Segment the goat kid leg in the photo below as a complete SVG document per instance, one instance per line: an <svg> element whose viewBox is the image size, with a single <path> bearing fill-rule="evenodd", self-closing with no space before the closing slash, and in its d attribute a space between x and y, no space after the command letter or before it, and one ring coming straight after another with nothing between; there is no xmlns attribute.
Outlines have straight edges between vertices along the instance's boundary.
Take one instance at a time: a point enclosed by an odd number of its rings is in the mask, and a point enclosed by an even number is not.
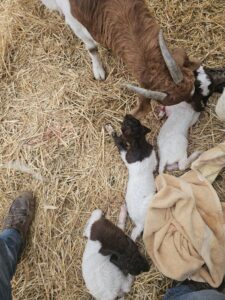
<svg viewBox="0 0 225 300"><path fill-rule="evenodd" d="M132 230L131 235L131 239L135 242L136 240L141 234L143 230L143 226L139 225L135 226L136 227Z"/></svg>
<svg viewBox="0 0 225 300"><path fill-rule="evenodd" d="M70 16L66 15L66 21L76 35L78 37L83 41L88 51L91 58L92 62L93 71L95 79L100 80L105 80L105 73L101 60L99 56L97 44L85 27L79 22L70 14Z"/></svg>
<svg viewBox="0 0 225 300"><path fill-rule="evenodd" d="M122 153L124 153L125 156L127 151L127 146L124 140L123 139L122 135L118 136L115 132L112 137L113 137L115 145L116 145L122 157Z"/></svg>
<svg viewBox="0 0 225 300"><path fill-rule="evenodd" d="M105 126L106 131L113 137L115 145L116 145L120 153L121 158L125 164L127 163L126 158L127 149L127 145L122 136L123 135L118 136L110 124L109 124Z"/></svg>
<svg viewBox="0 0 225 300"><path fill-rule="evenodd" d="M167 165L167 170L170 171L174 171L179 169L178 164L179 163L173 163L175 164Z"/></svg>
<svg viewBox="0 0 225 300"><path fill-rule="evenodd" d="M127 209L126 204L124 204L121 206L120 215L119 213L119 218L117 226L122 230L126 229L125 228L126 219L127 215Z"/></svg>
<svg viewBox="0 0 225 300"><path fill-rule="evenodd" d="M133 283L135 279L135 277L129 274L127 280L123 286L123 292L125 293L129 293L131 289Z"/></svg>
<svg viewBox="0 0 225 300"><path fill-rule="evenodd" d="M178 162L179 170L183 171L187 169L191 164L193 162L202 154L202 151L195 151L195 152L191 154L188 158L186 157Z"/></svg>
<svg viewBox="0 0 225 300"><path fill-rule="evenodd" d="M110 124L106 124L108 125L105 125L105 128L109 135L111 135L113 139L115 144L120 152L122 151L126 151L127 150L127 146L123 139L122 135L118 136L116 132L114 130Z"/></svg>

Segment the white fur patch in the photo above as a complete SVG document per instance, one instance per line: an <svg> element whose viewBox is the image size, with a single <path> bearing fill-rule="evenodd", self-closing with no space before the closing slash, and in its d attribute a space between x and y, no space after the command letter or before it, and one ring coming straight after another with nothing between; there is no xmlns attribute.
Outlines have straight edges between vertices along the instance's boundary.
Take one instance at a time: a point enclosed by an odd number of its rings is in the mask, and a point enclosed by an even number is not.
<svg viewBox="0 0 225 300"><path fill-rule="evenodd" d="M147 212L148 207L152 199L156 189L155 184L154 175L153 173L156 168L157 164L157 160L156 155L154 149L148 158L147 156L144 160L129 164L126 160L126 152L124 151L120 152L122 160L124 161L128 169L129 175L127 186L126 199L127 209L130 217L135 224L135 226L131 234L131 238L135 241L139 235L140 235L144 228L145 217Z"/></svg>
<svg viewBox="0 0 225 300"><path fill-rule="evenodd" d="M209 78L205 72L203 67L201 65L197 71L198 73L197 78L200 82L201 83L200 87L202 91L202 95L204 96L208 96L210 91L209 92L209 87L211 84L211 82Z"/></svg>
<svg viewBox="0 0 225 300"><path fill-rule="evenodd" d="M194 125L197 121L199 117L200 113L195 111L189 103L182 102L176 105L166 107L166 111L168 118L161 128L158 136L157 140L159 151L160 160L159 169L160 174L164 172L166 166L173 167L178 163L178 168L185 166L185 167L191 162L191 158L189 159L187 155L188 141L188 131L190 127Z"/></svg>

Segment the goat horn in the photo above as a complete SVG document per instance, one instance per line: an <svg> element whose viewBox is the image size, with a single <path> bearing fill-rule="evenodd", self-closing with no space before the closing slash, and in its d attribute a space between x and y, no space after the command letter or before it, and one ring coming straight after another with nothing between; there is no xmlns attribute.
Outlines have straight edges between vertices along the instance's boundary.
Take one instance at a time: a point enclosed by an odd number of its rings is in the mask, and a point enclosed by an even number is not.
<svg viewBox="0 0 225 300"><path fill-rule="evenodd" d="M138 87L130 84L126 84L125 86L127 89L147 98L151 98L158 101L163 101L167 96L167 94L162 92L154 91Z"/></svg>
<svg viewBox="0 0 225 300"><path fill-rule="evenodd" d="M180 68L172 56L166 44L163 34L162 30L160 30L159 35L159 43L162 55L172 78L175 83L178 84L183 80L183 75Z"/></svg>

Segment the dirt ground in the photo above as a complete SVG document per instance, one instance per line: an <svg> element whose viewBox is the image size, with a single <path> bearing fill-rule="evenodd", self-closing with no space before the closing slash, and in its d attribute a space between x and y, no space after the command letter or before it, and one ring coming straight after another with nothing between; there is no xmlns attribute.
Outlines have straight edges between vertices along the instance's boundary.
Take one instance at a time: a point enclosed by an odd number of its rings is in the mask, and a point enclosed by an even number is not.
<svg viewBox="0 0 225 300"><path fill-rule="evenodd" d="M104 125L109 122L117 129L124 114L130 111L136 101L136 96L121 89L121 84L134 81L125 68L109 51L101 48L101 56L108 75L105 82L94 81L89 57L82 44L65 24L63 19L57 12L50 12L42 6L39 0L1 0L0 5L0 197L0 221L2 221L12 200L19 191L30 188L36 193L38 203L36 216L26 250L13 281L14 300L53 300L91 299L84 285L81 274L81 260L85 242L82 236L83 227L91 212L96 208L104 210L112 221L116 222L120 207L124 200L127 172L111 140L104 131ZM225 32L224 1L220 0L197 1L193 0L147 0L150 8L162 26L171 48L177 46L184 46L190 55L200 59L209 66L218 66L225 65ZM218 121L214 112L217 96L215 96L190 133L190 152L194 150L206 150L224 140L225 133L224 124ZM160 299L170 282L153 267L150 272L139 276L126 299ZM156 104L152 102L152 110L143 122L152 129L149 139L154 145L162 122L157 117L155 110ZM223 172L214 186L223 201L225 175ZM132 228L128 221L127 232ZM21 169L23 163L23 172L14 169ZM142 241L140 247L144 253Z"/></svg>

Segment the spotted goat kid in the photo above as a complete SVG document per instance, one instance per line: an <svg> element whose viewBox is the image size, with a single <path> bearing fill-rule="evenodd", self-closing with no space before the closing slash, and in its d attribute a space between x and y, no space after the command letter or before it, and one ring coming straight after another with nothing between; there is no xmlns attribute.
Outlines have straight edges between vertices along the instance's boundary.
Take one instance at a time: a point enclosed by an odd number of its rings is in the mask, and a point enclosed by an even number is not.
<svg viewBox="0 0 225 300"><path fill-rule="evenodd" d="M134 241L140 236L144 228L145 217L147 212L148 207L156 191L154 176L154 171L157 165L157 161L156 154L151 144L146 141L146 134L150 132L150 129L142 125L139 120L130 115L126 115L123 121L121 129L122 135L118 136L113 130L111 126L107 124L106 130L111 134L123 160L128 169L129 176L126 195L126 204L129 215L135 225L134 229L132 230L131 237Z"/></svg>
<svg viewBox="0 0 225 300"><path fill-rule="evenodd" d="M126 214L125 207L122 208L119 218L119 224L120 228L116 226L104 217L102 211L98 209L93 212L86 225L84 232L84 236L88 238L83 256L82 265L82 272L85 283L90 293L95 299L102 300L114 300L118 298L123 299L124 294L129 292L130 290L135 276L143 272L147 272L149 269L148 261L139 253L137 245L123 232L125 226Z"/></svg>

